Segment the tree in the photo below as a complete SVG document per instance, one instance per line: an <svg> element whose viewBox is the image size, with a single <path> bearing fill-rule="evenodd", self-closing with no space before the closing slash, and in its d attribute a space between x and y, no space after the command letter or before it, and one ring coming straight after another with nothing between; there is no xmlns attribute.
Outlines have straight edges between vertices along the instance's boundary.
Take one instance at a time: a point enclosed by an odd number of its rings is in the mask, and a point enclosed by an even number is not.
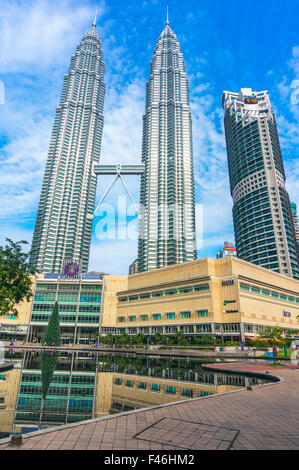
<svg viewBox="0 0 299 470"><path fill-rule="evenodd" d="M116 339L116 343L120 345L127 345L129 342L129 337L127 333L125 333L123 334Z"/></svg>
<svg viewBox="0 0 299 470"><path fill-rule="evenodd" d="M259 337L262 338L268 339L272 342L273 350L274 353L274 347L277 346L281 346L281 347L285 345L285 339L282 335L282 331L281 328L277 327L271 327L267 326L258 332Z"/></svg>
<svg viewBox="0 0 299 470"><path fill-rule="evenodd" d="M141 332L137 334L134 339L136 344L138 345L142 345L144 343L145 339L145 335Z"/></svg>
<svg viewBox="0 0 299 470"><path fill-rule="evenodd" d="M34 274L34 270L30 268L29 261L29 257L30 253L24 253L22 250L22 245L27 244L26 240L14 243L12 240L6 238L7 243L4 247L0 247L0 316L4 316L8 313L18 314L17 310L15 306L25 299L29 301L32 296L32 281L30 275Z"/></svg>
<svg viewBox="0 0 299 470"><path fill-rule="evenodd" d="M112 334L110 333L108 333L103 339L103 343L106 344L110 345L114 344L114 338Z"/></svg>
<svg viewBox="0 0 299 470"><path fill-rule="evenodd" d="M57 353L49 351L42 351L41 356L41 372L42 392L42 396L43 400L45 399L52 379L54 372L56 368L58 359L61 353Z"/></svg>
<svg viewBox="0 0 299 470"><path fill-rule="evenodd" d="M212 335L204 334L203 335L196 337L195 342L199 345L214 345L214 337Z"/></svg>
<svg viewBox="0 0 299 470"><path fill-rule="evenodd" d="M188 344L184 334L183 334L181 330L180 329L177 333L176 331L175 338L174 336L175 342L179 345L186 345Z"/></svg>
<svg viewBox="0 0 299 470"><path fill-rule="evenodd" d="M154 338L155 344L160 345L163 343L163 336L160 332L156 332Z"/></svg>
<svg viewBox="0 0 299 470"><path fill-rule="evenodd" d="M56 346L60 346L61 344L60 329L59 321L58 302L55 302L55 304L51 315L48 324L45 335L43 340L43 344L48 346L52 346L54 342L55 347Z"/></svg>

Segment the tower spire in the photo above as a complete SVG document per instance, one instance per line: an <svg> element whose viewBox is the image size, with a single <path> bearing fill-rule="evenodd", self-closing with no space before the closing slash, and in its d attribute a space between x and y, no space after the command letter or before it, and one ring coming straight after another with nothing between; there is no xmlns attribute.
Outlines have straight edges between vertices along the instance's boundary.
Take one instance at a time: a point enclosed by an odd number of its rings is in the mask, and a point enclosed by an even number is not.
<svg viewBox="0 0 299 470"><path fill-rule="evenodd" d="M96 10L94 20L92 26L92 27L96 28L96 24L98 9L98 7L96 7Z"/></svg>
<svg viewBox="0 0 299 470"><path fill-rule="evenodd" d="M169 25L169 19L168 8L168 4L167 7L167 14L166 25Z"/></svg>

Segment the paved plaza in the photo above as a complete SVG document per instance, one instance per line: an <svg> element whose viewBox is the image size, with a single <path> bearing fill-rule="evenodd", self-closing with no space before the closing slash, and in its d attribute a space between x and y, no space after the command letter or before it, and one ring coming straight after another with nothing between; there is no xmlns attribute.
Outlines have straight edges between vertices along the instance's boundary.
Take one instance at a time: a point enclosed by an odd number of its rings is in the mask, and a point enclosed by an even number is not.
<svg viewBox="0 0 299 470"><path fill-rule="evenodd" d="M254 362L253 363L213 364L208 366L223 370L268 373L280 377L283 381L260 386L249 390L245 389L173 404L159 406L125 413L37 432L24 436L20 450L148 450L237 450L244 449L252 450L299 449L299 402L298 398L299 382L299 369L295 367L283 367ZM9 439L0 446L0 450L16 449L9 446Z"/></svg>

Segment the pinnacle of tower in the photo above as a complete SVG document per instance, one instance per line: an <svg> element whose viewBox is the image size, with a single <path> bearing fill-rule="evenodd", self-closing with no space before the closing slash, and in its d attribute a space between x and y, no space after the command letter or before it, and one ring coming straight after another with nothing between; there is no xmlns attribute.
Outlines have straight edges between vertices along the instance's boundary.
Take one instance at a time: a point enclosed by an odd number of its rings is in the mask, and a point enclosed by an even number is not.
<svg viewBox="0 0 299 470"><path fill-rule="evenodd" d="M174 32L170 27L169 16L168 5L167 7L167 13L165 27L160 36L160 37L165 38L163 37L171 36L176 39L176 36Z"/></svg>
<svg viewBox="0 0 299 470"><path fill-rule="evenodd" d="M91 29L85 34L85 38L87 36L93 36L97 38L99 38L99 36L96 30L96 24L98 11L98 7L97 6L94 18Z"/></svg>
<svg viewBox="0 0 299 470"><path fill-rule="evenodd" d="M96 10L94 20L92 26L92 28L96 28L96 24L98 9L98 7L96 7Z"/></svg>
<svg viewBox="0 0 299 470"><path fill-rule="evenodd" d="M169 19L168 8L168 4L167 6L167 14L166 27L168 25L169 27Z"/></svg>

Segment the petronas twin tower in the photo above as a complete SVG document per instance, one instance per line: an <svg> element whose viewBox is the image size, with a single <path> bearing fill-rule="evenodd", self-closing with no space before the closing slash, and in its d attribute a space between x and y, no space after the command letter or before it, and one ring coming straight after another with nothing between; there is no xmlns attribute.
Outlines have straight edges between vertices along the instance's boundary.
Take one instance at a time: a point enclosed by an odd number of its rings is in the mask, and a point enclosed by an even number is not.
<svg viewBox="0 0 299 470"><path fill-rule="evenodd" d="M95 22L90 30L86 33L71 60L69 72L65 77L60 104L57 108L33 239L31 261L37 271L61 273L68 260L79 264L85 273L88 269L88 265L96 191L96 175L93 170L94 164L99 163L103 125L103 114L105 90L103 53ZM145 170L141 178L138 254L138 270L143 271L196 259L194 185L192 143L192 123L189 105L188 86L183 57L175 34L171 29L167 18L166 26L158 40L151 63L149 79L146 90L146 107L143 122L142 162Z"/></svg>
<svg viewBox="0 0 299 470"><path fill-rule="evenodd" d="M96 191L97 178L93 173L93 164L99 162L102 136L104 97L105 93L103 51L94 20L91 30L86 33L71 60L68 74L65 76L60 103L56 111L38 212L33 239L31 261L36 270L40 272L61 273L66 260L78 263L84 272L88 270L88 265Z"/></svg>
<svg viewBox="0 0 299 470"><path fill-rule="evenodd" d="M138 266L139 272L192 260L196 258L195 238L195 216L192 141L192 125L189 104L189 93L183 57L175 34L171 29L167 20L166 26L158 40L151 63L149 79L146 90L146 107L143 122L143 133L142 162L146 165L141 181L139 239L138 254Z"/></svg>

